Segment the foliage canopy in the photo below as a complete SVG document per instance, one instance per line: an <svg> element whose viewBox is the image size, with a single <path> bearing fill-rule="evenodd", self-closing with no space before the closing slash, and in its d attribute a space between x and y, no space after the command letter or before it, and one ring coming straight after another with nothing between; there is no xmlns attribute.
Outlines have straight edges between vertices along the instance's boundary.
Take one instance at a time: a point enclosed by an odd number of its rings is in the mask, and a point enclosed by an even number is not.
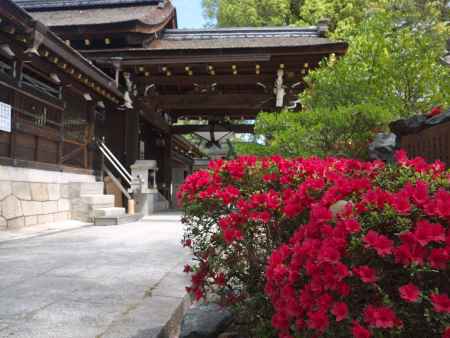
<svg viewBox="0 0 450 338"><path fill-rule="evenodd" d="M403 0L305 0L301 1L277 0L204 0L205 13L210 18L216 18L219 26L241 26L296 25L314 24L324 17L330 18L330 38L343 39L349 43L348 54L338 60L333 56L322 62L319 68L310 72L306 78L307 90L301 94L302 111L298 113L285 111L278 114L268 113L260 114L257 121L257 133L264 142L260 144L237 144L238 152L250 154L262 154L279 153L287 156L316 154L321 156L335 154L364 157L366 145L374 133L386 129L387 123L398 118L424 112L436 105L448 106L450 102L450 69L440 62L450 32L445 22L448 18L447 1Z"/></svg>

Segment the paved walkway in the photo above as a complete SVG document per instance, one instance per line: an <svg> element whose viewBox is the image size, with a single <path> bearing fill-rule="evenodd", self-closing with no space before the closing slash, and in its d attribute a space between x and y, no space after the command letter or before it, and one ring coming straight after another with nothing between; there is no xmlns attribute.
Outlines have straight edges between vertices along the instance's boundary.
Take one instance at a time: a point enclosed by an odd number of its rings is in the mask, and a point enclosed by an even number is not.
<svg viewBox="0 0 450 338"><path fill-rule="evenodd" d="M29 338L122 338L157 337L182 303L186 307L184 287L187 283L187 278L182 272L182 267L189 259L189 252L181 247L182 226L177 213L166 213L146 218L140 222L111 227L84 227L45 234L41 232L37 236L4 241L0 241L0 337Z"/></svg>

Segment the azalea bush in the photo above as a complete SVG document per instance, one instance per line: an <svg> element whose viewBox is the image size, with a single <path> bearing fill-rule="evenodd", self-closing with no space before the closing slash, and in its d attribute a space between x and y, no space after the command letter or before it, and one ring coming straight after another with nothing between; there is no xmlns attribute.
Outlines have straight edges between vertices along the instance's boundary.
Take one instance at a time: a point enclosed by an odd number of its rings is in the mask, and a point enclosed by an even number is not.
<svg viewBox="0 0 450 338"><path fill-rule="evenodd" d="M279 331L279 337L313 337L317 336L366 338L373 337L450 337L449 261L450 239L448 228L450 208L449 177L442 164L427 165L422 159L409 160L400 152L397 156L400 165L383 169L372 180L370 190L347 193L339 211L333 216L329 206L341 197L322 199L311 207L309 221L298 228L292 238L273 253L268 263L266 292L270 297L275 310L272 323ZM347 188L341 185L334 188L342 194Z"/></svg>
<svg viewBox="0 0 450 338"><path fill-rule="evenodd" d="M429 166L421 159L409 160L400 153L398 166L386 166L380 162L364 162L348 159L326 158L295 159L242 157L231 161L213 161L207 170L197 172L188 178L180 190L179 197L185 213L184 221L186 228L183 244L192 248L196 262L184 270L192 273L192 282L188 289L197 299L214 297L225 305L231 305L256 337L368 337L441 337L450 324L448 286L450 194L448 174L440 162Z"/></svg>

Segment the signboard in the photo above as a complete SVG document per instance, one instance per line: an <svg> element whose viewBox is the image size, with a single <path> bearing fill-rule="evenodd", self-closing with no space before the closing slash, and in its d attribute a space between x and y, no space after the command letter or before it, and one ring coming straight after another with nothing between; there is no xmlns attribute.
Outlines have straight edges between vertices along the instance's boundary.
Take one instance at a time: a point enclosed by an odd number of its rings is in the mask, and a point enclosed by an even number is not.
<svg viewBox="0 0 450 338"><path fill-rule="evenodd" d="M11 132L11 106L5 103L1 102L0 103L0 131Z"/></svg>

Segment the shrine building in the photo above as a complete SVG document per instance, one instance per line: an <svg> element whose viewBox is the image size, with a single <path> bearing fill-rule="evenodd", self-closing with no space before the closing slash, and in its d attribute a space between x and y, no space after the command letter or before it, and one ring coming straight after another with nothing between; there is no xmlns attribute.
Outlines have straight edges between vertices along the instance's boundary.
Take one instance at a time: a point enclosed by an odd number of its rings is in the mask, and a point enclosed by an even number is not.
<svg viewBox="0 0 450 338"><path fill-rule="evenodd" d="M276 112L285 108L300 110L299 94L305 88L304 77L325 58L331 55L341 56L347 51L347 43L328 40L325 22L313 27L290 27L178 29L176 8L167 0L1 0L0 9L0 230L71 219L81 220L106 225L133 221L146 214L175 206L175 196L179 185L192 171L195 160L206 156L182 135L206 134L214 144L216 133L252 133L254 120L259 112Z"/></svg>

